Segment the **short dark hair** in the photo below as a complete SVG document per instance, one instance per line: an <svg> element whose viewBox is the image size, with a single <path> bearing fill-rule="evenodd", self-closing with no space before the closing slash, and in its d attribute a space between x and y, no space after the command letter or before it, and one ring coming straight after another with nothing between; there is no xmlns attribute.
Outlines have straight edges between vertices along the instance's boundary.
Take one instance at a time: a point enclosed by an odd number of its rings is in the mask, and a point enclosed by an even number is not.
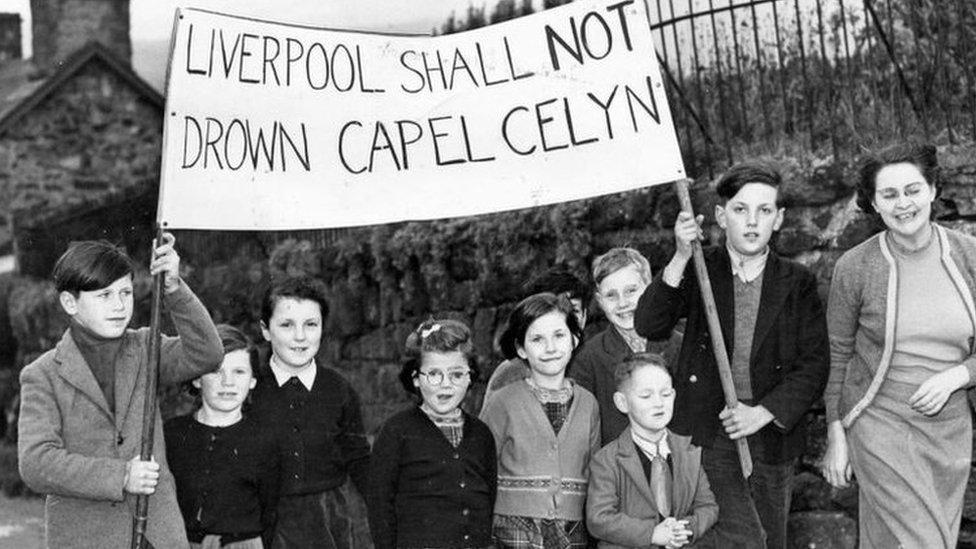
<svg viewBox="0 0 976 549"><path fill-rule="evenodd" d="M253 378L257 376L259 361L257 349L252 340L245 335L242 331L231 325L222 323L216 325L217 332L221 340L224 355L241 350L247 351L252 374ZM199 396L199 389L192 385L192 379L185 382L183 386L186 391L195 397Z"/></svg>
<svg viewBox="0 0 976 549"><path fill-rule="evenodd" d="M94 291L107 287L117 280L134 273L134 265L131 259L121 247L104 240L72 242L56 262L52 276L57 292L67 291L76 294L82 291Z"/></svg>
<svg viewBox="0 0 976 549"><path fill-rule="evenodd" d="M754 183L765 184L777 189L776 206L781 207L785 204L779 190L782 184L782 176L778 169L768 162L755 160L750 160L737 163L724 172L720 177L716 185L716 194L726 202L736 195L745 184Z"/></svg>
<svg viewBox="0 0 976 549"><path fill-rule="evenodd" d="M580 299L585 307L592 297L592 287L563 265L551 268L529 280L523 287L523 295L527 296L539 293L548 292L558 295L567 294L570 299Z"/></svg>
<svg viewBox="0 0 976 549"><path fill-rule="evenodd" d="M266 291L262 301L261 319L267 326L279 300L286 298L314 301L319 304L323 323L328 316L329 312L329 306L325 296L326 292L323 282L309 276L302 275L300 276L289 276L273 282Z"/></svg>
<svg viewBox="0 0 976 549"><path fill-rule="evenodd" d="M517 348L523 345L526 333L530 325L539 318L551 312L561 312L565 317L567 326L574 337L580 342L582 333L571 303L566 296L558 296L550 292L543 292L528 297L519 302L510 314L508 318L507 326L500 339L500 345L504 355L508 359L517 358Z"/></svg>
<svg viewBox="0 0 976 549"><path fill-rule="evenodd" d="M937 197L941 184L941 172L938 162L936 147L930 144L910 142L891 145L875 152L869 153L863 156L860 161L856 204L866 213L872 214L876 213L872 203L875 197L877 176L881 169L892 164L908 163L917 167L929 185L935 188Z"/></svg>
<svg viewBox="0 0 976 549"><path fill-rule="evenodd" d="M405 355L406 359L399 374L399 379L404 389L410 394L419 395L419 389L415 387L413 382L421 368L423 354L433 352L447 353L457 351L463 355L471 371L471 383L476 382L479 378L479 371L476 365L472 332L464 322L452 319L428 319L420 324L407 338L405 344Z"/></svg>
<svg viewBox="0 0 976 549"><path fill-rule="evenodd" d="M648 352L641 352L629 356L617 364L614 369L614 378L616 391L620 391L626 382L630 380L635 370L642 367L657 367L666 373L670 378L672 377L666 365L666 361L662 354Z"/></svg>

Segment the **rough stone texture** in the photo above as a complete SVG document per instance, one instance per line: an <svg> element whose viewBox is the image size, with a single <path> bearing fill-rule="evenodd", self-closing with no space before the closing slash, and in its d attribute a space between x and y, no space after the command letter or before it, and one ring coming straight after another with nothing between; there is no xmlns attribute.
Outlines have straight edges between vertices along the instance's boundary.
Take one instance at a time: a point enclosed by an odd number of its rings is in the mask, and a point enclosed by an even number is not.
<svg viewBox="0 0 976 549"><path fill-rule="evenodd" d="M43 70L53 69L57 63L63 61L72 53L90 41L96 40L115 52L127 62L131 62L131 41L129 35L129 0L31 0L33 59L36 65Z"/></svg>

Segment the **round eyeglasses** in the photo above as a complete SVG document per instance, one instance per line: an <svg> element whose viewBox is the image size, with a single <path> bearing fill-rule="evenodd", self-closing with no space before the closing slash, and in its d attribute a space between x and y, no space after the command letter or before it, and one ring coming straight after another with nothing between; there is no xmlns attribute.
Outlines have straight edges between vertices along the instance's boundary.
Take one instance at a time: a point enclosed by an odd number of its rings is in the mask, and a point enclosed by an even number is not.
<svg viewBox="0 0 976 549"><path fill-rule="evenodd" d="M434 370L427 372L418 371L417 376L423 376L427 383L434 386L443 384L445 373L440 370ZM470 377L470 370L453 370L446 373L446 376L452 385L460 385Z"/></svg>

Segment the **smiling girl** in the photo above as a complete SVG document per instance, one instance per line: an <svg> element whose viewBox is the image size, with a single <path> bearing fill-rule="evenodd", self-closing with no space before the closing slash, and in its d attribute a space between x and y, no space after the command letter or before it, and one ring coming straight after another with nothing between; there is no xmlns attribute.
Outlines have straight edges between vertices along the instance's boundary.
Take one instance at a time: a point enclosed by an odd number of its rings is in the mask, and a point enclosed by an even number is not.
<svg viewBox="0 0 976 549"><path fill-rule="evenodd" d="M176 484L178 503L184 518L188 538L193 549L225 548L240 549L259 549L268 546L275 519L280 469L277 444L271 431L257 427L256 421L244 419L243 406L250 391L255 385L256 352L250 340L236 328L223 324L216 327L224 348L224 359L218 371L206 374L192 381L192 390L200 396L200 406L194 413L169 420L164 427L167 455Z"/></svg>
<svg viewBox="0 0 976 549"><path fill-rule="evenodd" d="M583 519L590 459L600 446L600 418L596 400L592 394L565 377L566 369L579 339L579 328L569 299L549 293L541 293L528 297L517 305L510 315L505 336L531 368L530 377L502 388L486 402L481 414L495 438L498 460L498 491L493 528L497 546L503 548L552 547L562 549L587 546L587 536Z"/></svg>
<svg viewBox="0 0 976 549"><path fill-rule="evenodd" d="M322 284L311 277L287 277L274 283L266 293L262 306L262 334L271 346L271 356L268 367L260 369L253 397L253 414L279 432L283 475L273 548L369 549L361 498L349 487L349 478L361 494L365 493L369 448L361 416L359 397L350 384L338 371L318 364L315 359L321 344L324 323L329 311Z"/></svg>
<svg viewBox="0 0 976 549"><path fill-rule="evenodd" d="M496 488L496 460L494 440L486 425L459 408L470 385L478 377L473 362L474 349L470 329L458 320L426 320L407 337L406 360L400 374L400 381L409 394L420 397L420 403L391 417L383 426L374 445L370 468L369 521L376 548L480 548L492 546L491 517Z"/></svg>

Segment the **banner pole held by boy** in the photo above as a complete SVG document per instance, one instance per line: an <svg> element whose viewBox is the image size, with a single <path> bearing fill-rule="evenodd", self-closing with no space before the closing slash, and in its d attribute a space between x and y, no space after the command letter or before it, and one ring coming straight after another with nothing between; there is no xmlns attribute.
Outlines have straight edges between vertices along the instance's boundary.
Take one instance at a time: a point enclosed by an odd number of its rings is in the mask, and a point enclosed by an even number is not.
<svg viewBox="0 0 976 549"><path fill-rule="evenodd" d="M157 392L160 355L160 339L161 305L163 273L158 273L153 276L149 343L147 349L147 380L145 388L143 418L140 452L140 460L147 461L152 460L153 450L155 419L157 403L156 396ZM132 549L143 549L145 545L145 537L148 513L149 495L139 494L136 501L136 513L133 519ZM163 241L162 225L157 224L154 245Z"/></svg>
<svg viewBox="0 0 976 549"><path fill-rule="evenodd" d="M692 243L693 261L703 303L714 354L727 407L734 408L738 403L728 355L721 329L713 292L705 262L700 241L696 239ZM738 452L741 469L744 477L749 478L753 469L753 464L746 436L735 441ZM689 179L682 179L674 182L675 190L682 210L689 213L694 217L694 212L689 192Z"/></svg>

